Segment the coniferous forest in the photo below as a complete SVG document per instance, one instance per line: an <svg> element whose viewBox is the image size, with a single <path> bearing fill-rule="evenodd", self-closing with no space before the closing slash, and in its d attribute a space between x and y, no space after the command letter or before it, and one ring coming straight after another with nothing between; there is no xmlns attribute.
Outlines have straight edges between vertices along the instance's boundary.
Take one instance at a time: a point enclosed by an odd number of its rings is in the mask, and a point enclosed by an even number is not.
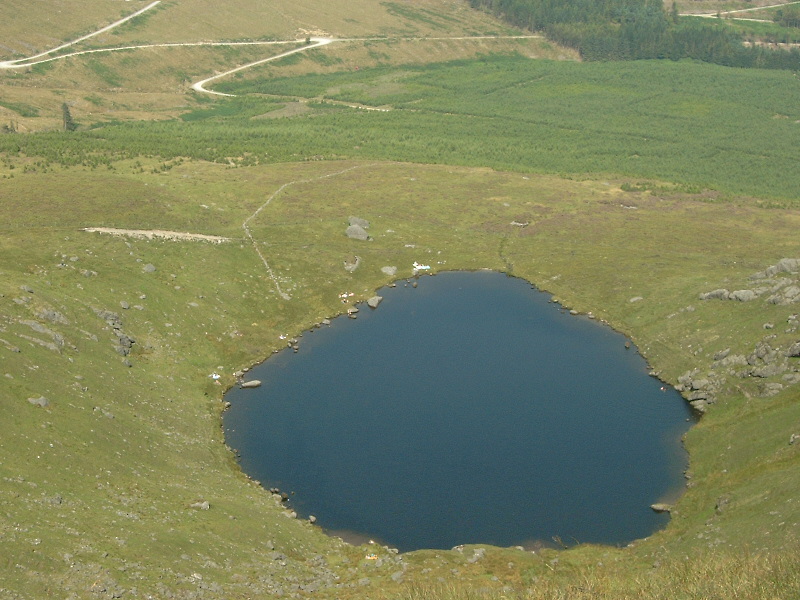
<svg viewBox="0 0 800 600"><path fill-rule="evenodd" d="M712 22L698 23L699 19L681 19L675 5L668 11L660 0L575 0L567 3L554 0L469 0L472 6L492 13L518 26L541 31L556 42L577 49L584 60L597 61L651 59L660 58L676 60L688 58L726 66L745 68L800 69L800 50L772 49L757 45L745 45L741 34L718 27Z"/></svg>

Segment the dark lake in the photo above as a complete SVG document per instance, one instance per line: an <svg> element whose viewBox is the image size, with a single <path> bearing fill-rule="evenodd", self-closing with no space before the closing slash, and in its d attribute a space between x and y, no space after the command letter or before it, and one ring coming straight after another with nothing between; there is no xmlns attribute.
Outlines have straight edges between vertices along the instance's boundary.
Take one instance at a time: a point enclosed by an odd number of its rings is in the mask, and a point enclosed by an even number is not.
<svg viewBox="0 0 800 600"><path fill-rule="evenodd" d="M373 539L404 551L479 542L503 546L588 542L619 545L649 535L666 524L668 516L651 511L651 503L675 500L683 488L687 457L679 439L692 423L690 409L675 390L648 376L646 363L634 348L625 349L626 338L594 320L570 315L525 281L490 272L454 272L420 278L417 289L403 283L379 291L385 299L374 312L362 304L356 320L343 317L301 339L299 352L282 351L248 373L248 379L263 380L259 389L232 389L225 397L233 404L224 417L226 441L240 452L242 470L266 486L291 493L290 505L302 517L314 514L319 525L347 539Z"/></svg>

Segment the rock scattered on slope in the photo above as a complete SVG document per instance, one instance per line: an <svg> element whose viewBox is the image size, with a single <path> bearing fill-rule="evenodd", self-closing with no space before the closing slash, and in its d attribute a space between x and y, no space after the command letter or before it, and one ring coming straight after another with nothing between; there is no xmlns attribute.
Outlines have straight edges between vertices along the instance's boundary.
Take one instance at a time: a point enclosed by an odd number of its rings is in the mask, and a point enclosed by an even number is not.
<svg viewBox="0 0 800 600"><path fill-rule="evenodd" d="M36 315L42 319L50 322L56 324L68 325L69 321L62 314L57 311L50 309L43 309L38 311L37 311Z"/></svg>
<svg viewBox="0 0 800 600"><path fill-rule="evenodd" d="M763 271L755 274L750 277L752 279L765 279L773 277L779 273L796 273L800 272L800 258L791 259L789 258L783 258L775 265L769 267Z"/></svg>
<svg viewBox="0 0 800 600"><path fill-rule="evenodd" d="M368 234L364 228L356 224L347 227L345 231L348 238L357 240L362 241L366 241L370 238Z"/></svg>
<svg viewBox="0 0 800 600"><path fill-rule="evenodd" d="M356 225L364 229L364 230L368 229L370 225L369 222L365 219L353 216L348 217L348 225L352 226Z"/></svg>
<svg viewBox="0 0 800 600"><path fill-rule="evenodd" d="M708 300L717 299L749 302L766 295L767 301L772 304L785 305L800 302L800 259L784 258L774 265L749 277L757 285L752 288L731 291L722 288L699 294L700 300Z"/></svg>

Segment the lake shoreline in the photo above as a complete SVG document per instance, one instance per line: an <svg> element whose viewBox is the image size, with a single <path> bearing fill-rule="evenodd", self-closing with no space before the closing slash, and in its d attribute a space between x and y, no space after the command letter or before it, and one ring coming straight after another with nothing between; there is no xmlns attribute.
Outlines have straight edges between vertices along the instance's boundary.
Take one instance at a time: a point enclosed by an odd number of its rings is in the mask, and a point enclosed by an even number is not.
<svg viewBox="0 0 800 600"><path fill-rule="evenodd" d="M449 269L445 271L435 271L424 274L433 276L442 274L453 273L476 273L480 272L495 273L506 276L511 279L518 280L523 283L533 291L545 294L550 297L547 302L549 304L556 304L559 313L582 317L582 321L590 322L593 321L598 324L603 325L605 329L617 336L623 336L619 332L615 330L606 322L600 319L596 319L590 314L580 314L575 311L572 311L566 306L557 301L550 292L542 290L527 279L492 269L483 269L461 270ZM404 286L413 288L422 279L422 274L417 274L409 278L399 278L394 280L385 286L381 286L375 290L375 294L379 294L382 289L393 287L398 287L402 282ZM641 358L647 365L648 375L656 379L659 383L663 383L652 371L652 369L646 359L630 341L625 335L624 340L625 353L629 352ZM342 304L348 308L344 308L338 316L347 316L350 308L355 307L360 311L354 315L350 315L357 318L361 311L367 311L366 300L360 298L355 302L349 301ZM311 328L305 329L294 336L287 342L288 346L285 350L295 348L294 353L297 354L297 344L293 343L299 338L323 326L321 319L319 323L315 324ZM682 496L685 491L685 484L677 492L673 490L659 498L659 502L653 501L646 503L649 511L651 504L658 504L665 497L669 497L672 502L678 497ZM255 364L247 373L252 373L252 370L264 365L268 360L281 352L279 348L272 351L265 360ZM263 479L269 479L263 474L259 474L256 478ZM237 461L238 464L243 473L245 472L241 461ZM230 445L229 435L225 434L226 440L226 444ZM682 453L686 451L682 443L679 443ZM328 319L332 324L336 317ZM685 398L682 398L684 405L689 406L685 402ZM666 390L665 386L661 386L662 391ZM691 416L685 420L694 420ZM340 529L343 527L339 526L332 529ZM221 426L225 427L224 422ZM687 452L687 460L689 460Z"/></svg>

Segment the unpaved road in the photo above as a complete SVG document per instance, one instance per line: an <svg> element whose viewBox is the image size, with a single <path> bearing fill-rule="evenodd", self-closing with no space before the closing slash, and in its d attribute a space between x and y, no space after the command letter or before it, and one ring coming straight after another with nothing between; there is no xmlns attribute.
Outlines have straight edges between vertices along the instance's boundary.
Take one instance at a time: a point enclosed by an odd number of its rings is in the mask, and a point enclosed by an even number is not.
<svg viewBox="0 0 800 600"><path fill-rule="evenodd" d="M35 55L21 59L0 62L0 68L6 69L15 68L20 68L37 64L44 61L39 61L38 59L56 52L117 27L138 16L160 4L160 0L155 1L130 15L108 25L96 31L71 41L65 43L57 47ZM53 58L48 59L53 61Z"/></svg>
<svg viewBox="0 0 800 600"><path fill-rule="evenodd" d="M206 89L204 85L215 80L246 69L272 61L297 53L329 44L337 40L330 38L313 37L309 39L313 43L270 57L249 63L210 77L195 83L191 86L195 91L224 96L233 96L233 95Z"/></svg>

